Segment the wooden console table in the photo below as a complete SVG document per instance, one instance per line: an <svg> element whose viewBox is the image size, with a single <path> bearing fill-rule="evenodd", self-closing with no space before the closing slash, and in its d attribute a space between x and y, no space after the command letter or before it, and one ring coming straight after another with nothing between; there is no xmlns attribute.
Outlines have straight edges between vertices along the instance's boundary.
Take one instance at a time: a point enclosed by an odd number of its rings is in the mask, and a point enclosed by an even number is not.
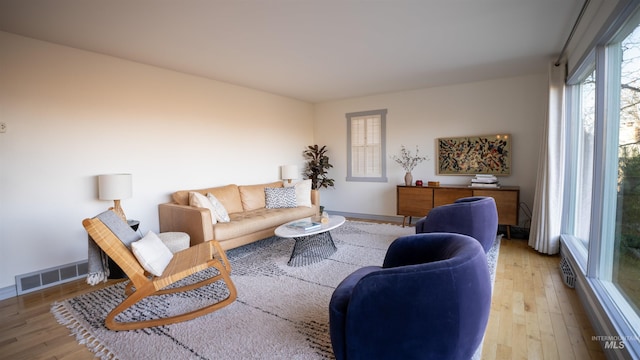
<svg viewBox="0 0 640 360"><path fill-rule="evenodd" d="M507 226L507 238L510 238L510 225L518 226L519 204L519 187L515 186L502 186L499 188L474 188L463 185L444 185L437 187L426 187L397 185L397 215L403 216L403 226L405 226L407 216L411 224L411 216L421 217L426 216L433 207L452 203L459 198L474 196L486 196L493 197L496 203L498 214L498 223Z"/></svg>

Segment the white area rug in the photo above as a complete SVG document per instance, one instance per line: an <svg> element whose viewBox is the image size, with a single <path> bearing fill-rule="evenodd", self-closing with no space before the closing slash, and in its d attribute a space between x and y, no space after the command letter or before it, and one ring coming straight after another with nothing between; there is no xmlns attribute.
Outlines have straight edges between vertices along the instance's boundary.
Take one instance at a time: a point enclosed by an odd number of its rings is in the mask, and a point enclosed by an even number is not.
<svg viewBox="0 0 640 360"><path fill-rule="evenodd" d="M133 331L113 332L104 327L105 315L123 299L124 282L51 305L52 311L60 323L69 327L80 343L84 344L99 357L106 359L312 359L333 358L328 327L328 305L333 290L349 274L362 266L381 265L388 245L398 237L415 233L413 227L347 221L343 226L331 232L338 249L329 259L303 267L291 267L287 265L294 241L290 239L271 238L226 252L233 267L231 276L238 290L238 299L232 304L216 312L187 322ZM171 314L172 310L197 306L206 299L193 293L158 296L147 299L122 314L121 320ZM493 281L500 242L499 236L488 256ZM226 287L213 283L208 291L220 296L226 295Z"/></svg>

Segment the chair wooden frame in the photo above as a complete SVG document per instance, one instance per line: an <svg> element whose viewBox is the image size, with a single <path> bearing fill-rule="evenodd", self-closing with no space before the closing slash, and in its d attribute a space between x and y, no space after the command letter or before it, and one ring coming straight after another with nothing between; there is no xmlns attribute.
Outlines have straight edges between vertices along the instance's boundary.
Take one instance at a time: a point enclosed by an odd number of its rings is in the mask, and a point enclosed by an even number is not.
<svg viewBox="0 0 640 360"><path fill-rule="evenodd" d="M237 297L237 291L230 277L231 267L224 251L215 240L209 241L190 247L175 254L161 276L154 276L146 272L139 263L133 254L107 226L97 218L83 220L83 225L89 234L100 248L123 270L130 280L125 289L126 298L107 315L105 322L106 328L117 331L137 329L170 324L190 320L217 310L231 304ZM192 311L163 318L129 322L116 321L115 317L145 297L193 290L220 280L224 281L230 294L225 298L217 302ZM179 287L165 289L170 285L191 275L212 267L216 268L220 274L195 283Z"/></svg>

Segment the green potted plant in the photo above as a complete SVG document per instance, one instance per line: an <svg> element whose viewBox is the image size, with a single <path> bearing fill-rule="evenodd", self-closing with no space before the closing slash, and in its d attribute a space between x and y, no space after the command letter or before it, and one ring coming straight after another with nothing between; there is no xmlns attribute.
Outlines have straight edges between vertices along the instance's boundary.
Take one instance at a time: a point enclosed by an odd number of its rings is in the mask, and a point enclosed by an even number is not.
<svg viewBox="0 0 640 360"><path fill-rule="evenodd" d="M325 146L320 147L316 144L309 147L303 151L303 155L307 162L303 174L306 179L311 179L312 189L317 190L323 188L334 187L334 179L328 178L328 170L334 166L329 163L329 157L326 155L328 151ZM324 207L320 205L320 213L322 215Z"/></svg>
<svg viewBox="0 0 640 360"><path fill-rule="evenodd" d="M328 151L325 146L320 147L317 145L312 145L303 151L303 155L307 161L305 166L304 175L306 179L312 179L312 189L316 189L334 187L334 179L329 178L327 170L333 167L329 162L329 158L326 154Z"/></svg>

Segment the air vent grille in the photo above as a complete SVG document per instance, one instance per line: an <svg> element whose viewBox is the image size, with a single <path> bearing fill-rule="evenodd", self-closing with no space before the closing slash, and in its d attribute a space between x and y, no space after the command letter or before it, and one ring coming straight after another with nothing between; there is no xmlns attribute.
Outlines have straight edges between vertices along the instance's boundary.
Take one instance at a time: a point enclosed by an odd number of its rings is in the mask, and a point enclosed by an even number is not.
<svg viewBox="0 0 640 360"><path fill-rule="evenodd" d="M565 285L571 288L575 288L576 276L570 264L564 255L565 254L561 254L560 269Z"/></svg>
<svg viewBox="0 0 640 360"><path fill-rule="evenodd" d="M67 264L26 274L18 275L16 277L16 282L17 294L19 295L31 292L78 279L79 279L87 275L88 269L87 260L75 263Z"/></svg>

